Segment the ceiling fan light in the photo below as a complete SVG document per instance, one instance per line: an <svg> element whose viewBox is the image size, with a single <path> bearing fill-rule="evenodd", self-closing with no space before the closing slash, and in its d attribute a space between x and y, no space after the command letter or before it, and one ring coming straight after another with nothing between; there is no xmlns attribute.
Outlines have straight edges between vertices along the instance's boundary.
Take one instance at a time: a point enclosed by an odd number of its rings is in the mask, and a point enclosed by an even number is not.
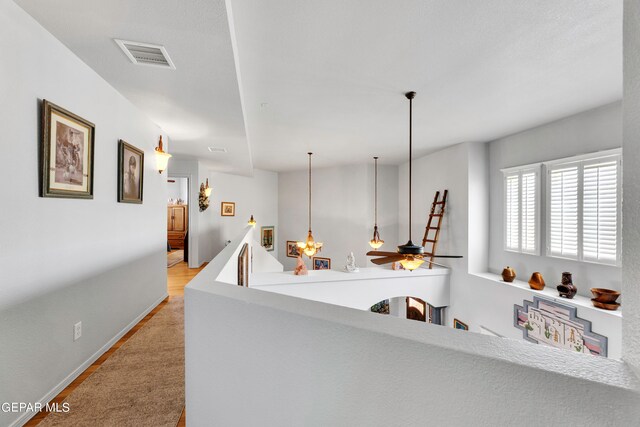
<svg viewBox="0 0 640 427"><path fill-rule="evenodd" d="M410 257L406 257L406 258L400 261L400 263L406 271L407 270L412 271L418 268L422 264L425 262L420 258Z"/></svg>

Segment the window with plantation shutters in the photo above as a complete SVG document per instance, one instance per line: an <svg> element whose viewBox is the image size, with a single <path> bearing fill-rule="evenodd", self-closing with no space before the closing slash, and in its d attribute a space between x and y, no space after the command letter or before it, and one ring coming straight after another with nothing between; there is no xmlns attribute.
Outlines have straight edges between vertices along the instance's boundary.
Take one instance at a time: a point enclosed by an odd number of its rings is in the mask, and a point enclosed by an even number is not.
<svg viewBox="0 0 640 427"><path fill-rule="evenodd" d="M547 163L547 255L603 264L620 265L620 184L621 160L620 149L592 154Z"/></svg>
<svg viewBox="0 0 640 427"><path fill-rule="evenodd" d="M539 254L539 189L540 165L527 165L503 170L504 176L504 250L532 254Z"/></svg>

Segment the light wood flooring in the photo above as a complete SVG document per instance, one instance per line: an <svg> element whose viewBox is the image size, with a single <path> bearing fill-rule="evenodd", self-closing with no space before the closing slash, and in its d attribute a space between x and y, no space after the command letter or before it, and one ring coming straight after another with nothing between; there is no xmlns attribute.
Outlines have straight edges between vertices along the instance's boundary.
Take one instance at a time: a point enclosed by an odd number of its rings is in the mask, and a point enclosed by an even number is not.
<svg viewBox="0 0 640 427"><path fill-rule="evenodd" d="M170 298L184 295L184 288L194 276L198 274L206 264L196 269L189 269L185 261L167 269L167 285L169 297L162 302L149 313L106 352L81 374L68 386L49 402L61 404L73 390L77 387L94 372L121 346L142 327L146 324L148 320L152 317L165 306ZM38 413L25 424L25 426L37 426L49 413L44 410ZM177 427L186 427L185 414L184 409Z"/></svg>

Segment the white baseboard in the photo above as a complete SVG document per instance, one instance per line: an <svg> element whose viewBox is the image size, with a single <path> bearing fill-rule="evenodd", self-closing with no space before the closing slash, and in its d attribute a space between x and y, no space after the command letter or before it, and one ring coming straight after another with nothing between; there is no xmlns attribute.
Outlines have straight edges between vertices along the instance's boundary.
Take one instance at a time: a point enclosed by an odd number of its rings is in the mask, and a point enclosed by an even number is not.
<svg viewBox="0 0 640 427"><path fill-rule="evenodd" d="M42 397L39 401L43 407L49 402L70 384L83 372L90 366L138 323L157 306L168 297L168 293L166 293L146 309L138 316L104 345L77 368L51 390ZM21 427L29 421L37 412L29 411L23 413L20 417L13 422L9 427Z"/></svg>

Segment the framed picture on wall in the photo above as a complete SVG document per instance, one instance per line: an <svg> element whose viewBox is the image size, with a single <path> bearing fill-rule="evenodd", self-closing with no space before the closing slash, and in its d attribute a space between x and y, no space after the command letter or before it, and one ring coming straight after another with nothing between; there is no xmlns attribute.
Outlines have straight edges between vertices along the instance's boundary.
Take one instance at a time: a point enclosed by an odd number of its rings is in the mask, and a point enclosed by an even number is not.
<svg viewBox="0 0 640 427"><path fill-rule="evenodd" d="M40 197L76 198L93 199L93 176L94 142L95 125L84 119L46 100L43 100L42 109L42 121L43 129L40 147L41 163L41 180Z"/></svg>
<svg viewBox="0 0 640 427"><path fill-rule="evenodd" d="M144 153L143 151L129 144L123 140L119 140L118 149L118 202L125 203L134 203L141 204L143 200Z"/></svg>
<svg viewBox="0 0 640 427"><path fill-rule="evenodd" d="M221 202L221 216L235 216L235 202Z"/></svg>
<svg viewBox="0 0 640 427"><path fill-rule="evenodd" d="M331 267L331 260L328 258L314 257L313 260L313 270L329 270Z"/></svg>
<svg viewBox="0 0 640 427"><path fill-rule="evenodd" d="M455 330L456 329L467 330L469 329L468 325L454 318L454 322L453 320Z"/></svg>
<svg viewBox="0 0 640 427"><path fill-rule="evenodd" d="M275 226L262 226L261 229L261 237L260 241L262 246L268 251L274 251L275 231Z"/></svg>
<svg viewBox="0 0 640 427"><path fill-rule="evenodd" d="M287 257L291 257L296 258L300 255L300 251L297 245L297 241L287 241L286 244L286 251Z"/></svg>

